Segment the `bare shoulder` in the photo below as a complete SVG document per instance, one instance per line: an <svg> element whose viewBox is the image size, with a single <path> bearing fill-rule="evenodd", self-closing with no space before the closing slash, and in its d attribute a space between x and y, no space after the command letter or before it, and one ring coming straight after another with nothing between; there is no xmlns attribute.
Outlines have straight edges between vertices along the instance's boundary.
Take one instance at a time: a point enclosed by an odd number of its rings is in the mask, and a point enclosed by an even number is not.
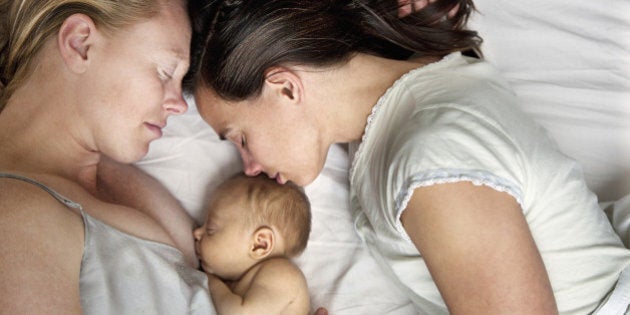
<svg viewBox="0 0 630 315"><path fill-rule="evenodd" d="M84 229L81 215L62 204L42 189L26 182L9 179L0 179L0 237L3 241L0 251L0 296L0 310L12 313L36 313L53 310L69 313L80 310L79 290L78 286L80 267L83 250Z"/></svg>
<svg viewBox="0 0 630 315"><path fill-rule="evenodd" d="M250 292L263 290L267 300L275 300L281 305L285 305L282 310L278 310L278 314L308 314L310 311L310 299L306 279L300 268L289 259L285 258L272 258L262 262L258 270L252 280L252 284L250 288Z"/></svg>
<svg viewBox="0 0 630 315"><path fill-rule="evenodd" d="M287 284L290 283L301 284L306 282L304 275L299 267L289 259L281 257L276 257L263 261L257 274L257 277L274 278Z"/></svg>
<svg viewBox="0 0 630 315"><path fill-rule="evenodd" d="M64 228L78 228L82 235L83 228L83 224L81 216L78 210L70 208L56 199L50 194L41 188L29 183L20 180L8 179L0 179L0 208L0 215L3 218L2 223L20 223L13 228L25 227L23 228L31 227L39 223L48 223L40 227L45 229L58 230L50 225L57 225Z"/></svg>
<svg viewBox="0 0 630 315"><path fill-rule="evenodd" d="M68 234L54 232L63 229L71 229L67 232L79 231L82 236L83 232L83 223L80 213L76 210L68 207L56 199L50 194L42 189L32 184L17 180L7 179L0 179L0 211L1 223L4 230L9 228L18 231L26 231L32 228L38 228L54 234ZM35 231L35 235L40 233Z"/></svg>

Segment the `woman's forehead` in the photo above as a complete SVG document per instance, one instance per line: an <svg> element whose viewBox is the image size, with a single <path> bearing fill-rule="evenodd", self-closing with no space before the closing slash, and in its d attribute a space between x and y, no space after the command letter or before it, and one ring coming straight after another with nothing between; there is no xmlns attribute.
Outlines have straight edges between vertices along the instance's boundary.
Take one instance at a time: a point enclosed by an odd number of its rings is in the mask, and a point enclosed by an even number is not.
<svg viewBox="0 0 630 315"><path fill-rule="evenodd" d="M225 106L224 101L217 96L212 90L204 87L198 87L194 92L194 100L200 114L204 119L207 122L217 131L216 128L218 126L219 122L224 120L225 110L229 110L229 106Z"/></svg>
<svg viewBox="0 0 630 315"><path fill-rule="evenodd" d="M205 88L198 88L195 92L195 102L198 108L200 114L205 121L210 124L217 133L222 139L227 137L230 132L235 130L237 125L252 116L257 107L252 105L247 101L229 101L221 98L214 93L211 89Z"/></svg>

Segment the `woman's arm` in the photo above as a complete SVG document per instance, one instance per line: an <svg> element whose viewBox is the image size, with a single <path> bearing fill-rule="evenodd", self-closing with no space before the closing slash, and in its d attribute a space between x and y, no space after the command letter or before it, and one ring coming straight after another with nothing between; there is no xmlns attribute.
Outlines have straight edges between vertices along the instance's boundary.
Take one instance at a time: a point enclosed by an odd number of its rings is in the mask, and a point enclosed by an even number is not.
<svg viewBox="0 0 630 315"><path fill-rule="evenodd" d="M198 268L198 262L194 250L194 239L192 233L194 222L176 198L158 181L135 166L119 163L107 158L103 157L98 166L98 178L97 187L100 198L108 202L119 204L138 209L155 219L167 232L174 242L176 246L184 255L191 266Z"/></svg>
<svg viewBox="0 0 630 315"><path fill-rule="evenodd" d="M432 276L451 314L557 314L557 308L546 270L519 204L510 195L485 186L476 186L467 181L417 188L401 217L402 224L425 260Z"/></svg>

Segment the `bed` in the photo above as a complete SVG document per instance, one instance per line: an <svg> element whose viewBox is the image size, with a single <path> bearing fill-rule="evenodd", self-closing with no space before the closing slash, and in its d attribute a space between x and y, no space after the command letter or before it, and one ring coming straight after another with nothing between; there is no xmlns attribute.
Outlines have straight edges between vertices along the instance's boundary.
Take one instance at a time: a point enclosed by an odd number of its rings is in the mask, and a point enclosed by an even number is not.
<svg viewBox="0 0 630 315"><path fill-rule="evenodd" d="M547 129L563 151L581 164L589 186L597 195L603 207L607 208L621 234L630 224L630 109L630 2L625 0L536 0L530 1L476 0L478 11L471 18L471 28L479 31L484 40L483 49L485 58L497 66L507 78L522 101L522 107ZM343 145L331 147L323 173L305 189L312 202L313 220L312 232L307 250L295 260L307 276L313 307L324 306L333 314L418 314L412 304L380 270L355 233L349 206L348 170L350 157ZM221 141L199 116L192 99L188 98L191 107L186 114L171 118L162 138L151 144L149 155L136 164L161 181L180 201L195 220L202 223L206 201L220 182L242 169L237 152L228 142Z"/></svg>

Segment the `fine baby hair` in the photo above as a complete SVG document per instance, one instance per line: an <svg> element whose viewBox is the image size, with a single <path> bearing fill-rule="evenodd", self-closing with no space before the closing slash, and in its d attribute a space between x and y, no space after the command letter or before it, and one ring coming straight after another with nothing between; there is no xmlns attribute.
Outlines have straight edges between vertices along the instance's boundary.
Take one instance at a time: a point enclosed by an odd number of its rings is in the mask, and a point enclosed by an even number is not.
<svg viewBox="0 0 630 315"><path fill-rule="evenodd" d="M309 200L301 188L290 182L282 185L262 174L255 177L249 177L242 173L238 173L221 184L214 193L214 202L227 198L234 201L239 198L246 198L246 210L248 214L243 220L251 227L266 226L275 226L286 241L285 255L289 257L293 257L303 252L307 244L311 228L311 216Z"/></svg>

